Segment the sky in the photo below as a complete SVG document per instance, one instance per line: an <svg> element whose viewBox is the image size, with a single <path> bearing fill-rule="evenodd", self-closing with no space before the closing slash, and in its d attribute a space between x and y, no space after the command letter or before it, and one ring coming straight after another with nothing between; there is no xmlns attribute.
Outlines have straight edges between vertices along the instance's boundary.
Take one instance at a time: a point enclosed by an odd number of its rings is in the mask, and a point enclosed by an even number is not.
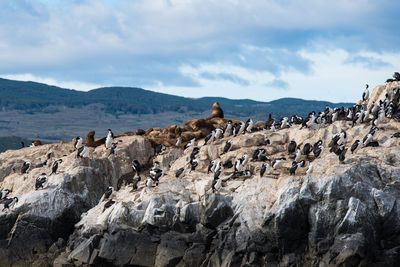
<svg viewBox="0 0 400 267"><path fill-rule="evenodd" d="M360 98L367 82L372 87L382 84L396 71L400 71L400 1L380 0L292 0L147 0L40 0L0 0L0 77L18 80L43 82L48 84L85 91L102 86L128 86L188 97L220 96L237 99L248 98L263 101L268 101L284 97L292 97L339 102L355 102Z"/></svg>

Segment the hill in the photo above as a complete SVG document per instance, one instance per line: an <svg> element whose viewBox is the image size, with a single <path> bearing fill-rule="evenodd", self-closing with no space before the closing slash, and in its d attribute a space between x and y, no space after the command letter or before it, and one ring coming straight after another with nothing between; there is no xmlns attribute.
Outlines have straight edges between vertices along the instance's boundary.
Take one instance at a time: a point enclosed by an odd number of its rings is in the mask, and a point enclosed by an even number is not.
<svg viewBox="0 0 400 267"><path fill-rule="evenodd" d="M331 107L352 105L348 103L339 103L335 104L324 101L305 100L292 98L284 98L269 102L263 102L246 99L238 100L216 97L207 97L196 99L164 94L138 88L122 87L110 87L94 89L88 92L67 89L34 82L24 82L4 79L0 79L0 151L17 148L22 137L28 145L33 139L39 139L45 142L57 142L61 140L70 140L77 136L85 136L89 130L95 130L98 137L104 136L109 128L118 133L153 128L164 127L175 124L180 125L186 121L195 118L203 118L209 116L210 108L213 103L218 101L223 109L226 118L245 120L251 118L255 121L265 120L270 112L276 118L295 114L304 116L312 110L322 111L328 103Z"/></svg>
<svg viewBox="0 0 400 267"><path fill-rule="evenodd" d="M262 102L245 99L241 100L234 100L225 98L213 97L207 97L196 99L188 98L155 92L139 88L129 87L107 87L95 89L85 92L57 87L34 82L25 82L9 80L0 78L0 106L4 109L8 110L12 109L25 111L30 113L41 112L47 107L52 106L64 106L70 108L81 108L87 105L100 103L104 105L103 111L112 114L157 114L165 112L201 112L208 111L210 107L215 101L219 101L226 113L236 117L252 117L257 120L261 120L265 119L267 113L273 113L276 117L293 115L291 114L295 113L299 115L304 115L308 113L310 109L321 110L328 104L334 106L351 105L351 103L339 103L335 104L324 101L317 101L289 98L285 98L269 102Z"/></svg>

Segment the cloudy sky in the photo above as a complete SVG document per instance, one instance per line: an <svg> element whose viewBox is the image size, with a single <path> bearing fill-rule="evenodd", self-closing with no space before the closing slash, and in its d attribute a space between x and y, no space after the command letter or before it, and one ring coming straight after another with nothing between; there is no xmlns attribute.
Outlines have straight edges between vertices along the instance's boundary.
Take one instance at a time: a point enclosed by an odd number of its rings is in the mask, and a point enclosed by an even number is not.
<svg viewBox="0 0 400 267"><path fill-rule="evenodd" d="M400 71L400 1L380 0L292 0L136 0L80 1L44 0L40 1L18 0L0 0L0 77L12 79L38 81L73 89L86 90L102 86L116 85L139 87L151 90L190 97L221 96L232 98L249 98L263 101L286 97L296 97L336 101L355 101L360 98L366 83L373 87L382 83L396 71Z"/></svg>

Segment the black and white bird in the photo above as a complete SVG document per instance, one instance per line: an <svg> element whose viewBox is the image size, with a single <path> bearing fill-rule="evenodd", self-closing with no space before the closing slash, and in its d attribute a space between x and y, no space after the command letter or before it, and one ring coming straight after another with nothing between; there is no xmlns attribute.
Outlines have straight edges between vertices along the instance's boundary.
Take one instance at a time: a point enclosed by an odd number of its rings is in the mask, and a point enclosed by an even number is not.
<svg viewBox="0 0 400 267"><path fill-rule="evenodd" d="M264 161L268 160L268 159L266 155L266 149L262 148L258 148L260 149L256 149L253 153L252 157L252 161Z"/></svg>
<svg viewBox="0 0 400 267"><path fill-rule="evenodd" d="M135 174L139 176L142 168L140 162L136 159L134 159L132 163L132 166L134 172L135 172L134 176Z"/></svg>
<svg viewBox="0 0 400 267"><path fill-rule="evenodd" d="M339 139L337 140L337 144L340 145L345 144L347 141L347 135L346 131L344 131L339 134Z"/></svg>
<svg viewBox="0 0 400 267"><path fill-rule="evenodd" d="M218 171L222 171L223 165L222 167L222 163L220 159L217 159L215 165L215 167L213 171L214 173Z"/></svg>
<svg viewBox="0 0 400 267"><path fill-rule="evenodd" d="M270 167L269 163L263 163L260 170L260 177L264 177L262 176L264 175L266 171L268 171Z"/></svg>
<svg viewBox="0 0 400 267"><path fill-rule="evenodd" d="M74 147L74 151L78 149L82 144L83 141L82 137L78 136L75 138Z"/></svg>
<svg viewBox="0 0 400 267"><path fill-rule="evenodd" d="M111 199L109 201L104 204L103 212L117 202Z"/></svg>
<svg viewBox="0 0 400 267"><path fill-rule="evenodd" d="M24 162L22 167L21 170L21 174L24 174L28 172L31 166L31 162L27 161L25 162Z"/></svg>
<svg viewBox="0 0 400 267"><path fill-rule="evenodd" d="M233 121L229 120L226 126L225 130L225 134L226 136L230 136L231 134L232 126L232 122Z"/></svg>
<svg viewBox="0 0 400 267"><path fill-rule="evenodd" d="M163 144L157 144L155 148L155 154L158 155L165 151L166 150L166 146Z"/></svg>
<svg viewBox="0 0 400 267"><path fill-rule="evenodd" d="M181 168L180 168L176 171L175 176L177 178L181 178L185 175L186 169L187 168L183 167Z"/></svg>
<svg viewBox="0 0 400 267"><path fill-rule="evenodd" d="M298 147L296 151L295 157L294 161L299 161L301 156L301 151L299 147Z"/></svg>
<svg viewBox="0 0 400 267"><path fill-rule="evenodd" d="M8 210L14 206L18 201L18 197L15 197L11 198L5 198L0 200L0 204L3 204L3 212L5 209L9 209Z"/></svg>
<svg viewBox="0 0 400 267"><path fill-rule="evenodd" d="M198 166L200 164L200 160L198 159L192 159L190 162L191 168L190 172L195 170Z"/></svg>
<svg viewBox="0 0 400 267"><path fill-rule="evenodd" d="M123 141L121 140L117 141L119 142L114 142L112 145L109 155L109 156L113 155L117 155L116 154L118 150L119 144Z"/></svg>
<svg viewBox="0 0 400 267"><path fill-rule="evenodd" d="M370 143L375 135L378 131L378 128L376 127L372 127L368 134L363 138L363 145L366 146Z"/></svg>
<svg viewBox="0 0 400 267"><path fill-rule="evenodd" d="M313 169L313 167L312 162L310 162L306 172L306 175L310 175L312 173Z"/></svg>
<svg viewBox="0 0 400 267"><path fill-rule="evenodd" d="M293 140L289 143L288 148L288 154L291 154L295 152L297 147L297 143Z"/></svg>
<svg viewBox="0 0 400 267"><path fill-rule="evenodd" d="M254 122L250 119L248 119L247 123L246 121L247 126L246 128L246 132L251 133L254 125Z"/></svg>
<svg viewBox="0 0 400 267"><path fill-rule="evenodd" d="M195 144L195 140L197 139L194 138L192 139L191 139L189 143L188 143L183 147L186 149L190 147L193 147Z"/></svg>
<svg viewBox="0 0 400 267"><path fill-rule="evenodd" d="M342 163L344 163L345 157L345 155L348 149L344 147L343 147L340 152L339 157L339 161Z"/></svg>
<svg viewBox="0 0 400 267"><path fill-rule="evenodd" d="M310 143L306 143L303 148L303 155L306 155L308 157L311 152L312 152L313 148L313 147Z"/></svg>
<svg viewBox="0 0 400 267"><path fill-rule="evenodd" d="M37 165L36 167L40 168L41 167L48 167L49 165L50 160L52 153L48 153L47 156L46 160L43 162Z"/></svg>
<svg viewBox="0 0 400 267"><path fill-rule="evenodd" d="M139 176L133 179L133 183L132 185L133 189L131 190L137 190L138 188L138 184L141 180L141 177Z"/></svg>
<svg viewBox="0 0 400 267"><path fill-rule="evenodd" d="M194 147L190 155L190 160L194 160L200 152L200 149L198 147Z"/></svg>
<svg viewBox="0 0 400 267"><path fill-rule="evenodd" d="M235 165L235 172L240 172L247 164L249 159L249 155L248 154L244 154L241 158L237 159Z"/></svg>
<svg viewBox="0 0 400 267"><path fill-rule="evenodd" d="M158 185L159 180L164 176L164 171L160 168L156 167L152 167L150 170L150 177L154 180L156 185Z"/></svg>
<svg viewBox="0 0 400 267"><path fill-rule="evenodd" d="M370 85L366 84L366 88L363 93L362 98L363 101L367 101L369 98L369 89L368 91L369 86Z"/></svg>
<svg viewBox="0 0 400 267"><path fill-rule="evenodd" d="M83 158L85 158L89 157L89 153L90 151L88 147L84 145L85 146L80 147L78 150L77 154L77 158L80 158L78 159L83 160Z"/></svg>
<svg viewBox="0 0 400 267"><path fill-rule="evenodd" d="M11 191L12 190L6 189L4 189L0 191L0 200L6 198Z"/></svg>
<svg viewBox="0 0 400 267"><path fill-rule="evenodd" d="M48 178L46 174L44 173L42 173L36 180L35 186L35 190L37 190L41 188L43 189L47 187L48 183Z"/></svg>
<svg viewBox="0 0 400 267"><path fill-rule="evenodd" d="M106 188L103 198L103 202L106 198L107 200L112 194L115 190L114 191L114 187L110 186Z"/></svg>
<svg viewBox="0 0 400 267"><path fill-rule="evenodd" d="M246 123L245 122L241 122L240 127L236 134L237 136L240 135L245 132Z"/></svg>
<svg viewBox="0 0 400 267"><path fill-rule="evenodd" d="M357 152L357 151L363 147L363 142L359 141L361 140L357 140L352 144L351 149L352 154Z"/></svg>
<svg viewBox="0 0 400 267"><path fill-rule="evenodd" d="M219 139L223 138L223 130L219 128L216 128L215 131L215 139Z"/></svg>
<svg viewBox="0 0 400 267"><path fill-rule="evenodd" d="M106 149L110 148L114 140L114 135L111 129L108 129L108 133L105 141L105 145Z"/></svg>
<svg viewBox="0 0 400 267"><path fill-rule="evenodd" d="M248 178L252 176L252 174L250 170L246 170L244 171L240 171L234 172L230 178L234 178L232 179L242 177Z"/></svg>
<svg viewBox="0 0 400 267"><path fill-rule="evenodd" d="M320 145L319 145L315 147L314 145L313 151L315 158L318 158L324 150L324 146Z"/></svg>
<svg viewBox="0 0 400 267"><path fill-rule="evenodd" d="M215 134L216 134L215 130L211 130L213 131L205 137L205 141L204 145L211 144L215 139Z"/></svg>
<svg viewBox="0 0 400 267"><path fill-rule="evenodd" d="M303 167L305 166L305 162L306 161L302 160L298 162L294 161L292 162L292 166L289 171L290 171L290 175L295 175L295 171L296 173L297 168Z"/></svg>
<svg viewBox="0 0 400 267"><path fill-rule="evenodd" d="M233 167L233 165L231 160L228 160L222 164L223 168L228 169Z"/></svg>
<svg viewBox="0 0 400 267"><path fill-rule="evenodd" d="M158 183L154 178L150 177L148 177L146 181L146 187L153 187L157 185L158 185Z"/></svg>
<svg viewBox="0 0 400 267"><path fill-rule="evenodd" d="M285 160L287 159L284 157L283 157L273 160L272 164L272 168L275 170L281 167L283 163L284 159Z"/></svg>
<svg viewBox="0 0 400 267"><path fill-rule="evenodd" d="M59 166L62 162L62 159L59 159L55 161L52 166L52 172L50 174L51 176L54 172L55 175L59 167Z"/></svg>
<svg viewBox="0 0 400 267"><path fill-rule="evenodd" d="M222 184L222 179L220 178L221 172L222 171L219 171L214 173L214 177L212 185L212 191L214 194L216 190L217 191L221 188Z"/></svg>
<svg viewBox="0 0 400 267"><path fill-rule="evenodd" d="M216 165L216 160L211 160L207 170L207 174L211 173L209 172L214 172Z"/></svg>
<svg viewBox="0 0 400 267"><path fill-rule="evenodd" d="M231 149L232 148L233 142L232 140L227 140L224 147L223 152L222 151L221 155L224 154L228 153Z"/></svg>
<svg viewBox="0 0 400 267"><path fill-rule="evenodd" d="M391 138L395 137L396 138L400 138L400 132L398 132L394 133L391 137Z"/></svg>

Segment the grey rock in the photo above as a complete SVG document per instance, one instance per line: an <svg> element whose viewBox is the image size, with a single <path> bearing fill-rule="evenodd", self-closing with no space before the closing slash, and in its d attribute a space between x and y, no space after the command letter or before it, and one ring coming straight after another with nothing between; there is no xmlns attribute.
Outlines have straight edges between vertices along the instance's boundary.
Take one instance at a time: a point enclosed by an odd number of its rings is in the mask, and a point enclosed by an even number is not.
<svg viewBox="0 0 400 267"><path fill-rule="evenodd" d="M231 206L228 201L224 196L217 194L213 194L206 197L206 203L203 209L201 217L201 223L210 228L215 228L223 222L233 216L233 211Z"/></svg>
<svg viewBox="0 0 400 267"><path fill-rule="evenodd" d="M161 267L165 267L169 266L170 267L175 266L178 264L185 254L185 250L187 249L187 245L184 237L176 232L169 232L162 235L161 242L158 247L157 252L156 260L154 266Z"/></svg>

